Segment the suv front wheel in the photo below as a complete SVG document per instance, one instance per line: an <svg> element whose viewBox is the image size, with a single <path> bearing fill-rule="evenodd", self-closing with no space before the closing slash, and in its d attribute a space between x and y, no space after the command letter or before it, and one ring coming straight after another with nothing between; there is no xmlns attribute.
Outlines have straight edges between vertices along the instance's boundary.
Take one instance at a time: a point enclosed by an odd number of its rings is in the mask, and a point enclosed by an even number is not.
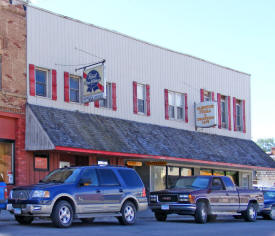
<svg viewBox="0 0 275 236"><path fill-rule="evenodd" d="M61 228L65 228L69 227L72 223L73 219L73 210L71 204L68 202L63 200L61 201L60 201L55 205L53 210L52 212L52 216L51 216L53 224L57 227Z"/></svg>
<svg viewBox="0 0 275 236"><path fill-rule="evenodd" d="M131 202L130 201L126 201L123 205L121 209L121 212L122 216L118 217L119 222L123 225L131 225L135 223L136 217L136 209L135 205Z"/></svg>

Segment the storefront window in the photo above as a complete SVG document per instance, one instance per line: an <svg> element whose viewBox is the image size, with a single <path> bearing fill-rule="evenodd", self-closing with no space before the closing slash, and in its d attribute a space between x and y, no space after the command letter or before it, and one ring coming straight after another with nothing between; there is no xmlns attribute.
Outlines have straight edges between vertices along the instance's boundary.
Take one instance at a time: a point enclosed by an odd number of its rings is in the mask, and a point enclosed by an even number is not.
<svg viewBox="0 0 275 236"><path fill-rule="evenodd" d="M167 174L168 172L167 179L167 187L169 188L173 188L171 187L175 186L176 182L179 177L180 172L179 169L180 171L179 167L166 167L168 168L167 172L168 170Z"/></svg>
<svg viewBox="0 0 275 236"><path fill-rule="evenodd" d="M225 174L225 172L224 171L214 170L213 173L213 175L218 176L224 176Z"/></svg>
<svg viewBox="0 0 275 236"><path fill-rule="evenodd" d="M212 175L212 170L210 169L201 169L200 171L200 175Z"/></svg>
<svg viewBox="0 0 275 236"><path fill-rule="evenodd" d="M190 168L181 168L181 176L192 176L193 172L192 174L192 169Z"/></svg>
<svg viewBox="0 0 275 236"><path fill-rule="evenodd" d="M14 184L14 170L13 166L14 160L14 142L4 141L0 141L0 174L1 176L7 184Z"/></svg>
<svg viewBox="0 0 275 236"><path fill-rule="evenodd" d="M151 180L150 187L151 187L150 191L155 191L162 190L166 188L165 184L166 172L166 166L150 166L151 168Z"/></svg>

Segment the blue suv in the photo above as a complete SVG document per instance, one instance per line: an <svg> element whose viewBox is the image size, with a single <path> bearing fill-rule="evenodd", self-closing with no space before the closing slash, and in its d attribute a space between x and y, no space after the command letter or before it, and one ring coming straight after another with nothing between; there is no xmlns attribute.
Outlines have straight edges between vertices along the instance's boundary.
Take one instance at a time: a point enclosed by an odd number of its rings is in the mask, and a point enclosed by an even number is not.
<svg viewBox="0 0 275 236"><path fill-rule="evenodd" d="M44 218L51 218L54 225L61 228L70 227L74 218L78 218L83 222L87 223L93 221L95 217L114 216L124 225L130 225L135 223L136 215L136 211L147 209L148 205L144 185L135 170L124 167L104 166L88 166L86 167L73 167L57 169L52 172L37 184L35 185L14 188L10 193L7 209L15 215L15 219L21 224L29 224L33 221L34 217Z"/></svg>
<svg viewBox="0 0 275 236"><path fill-rule="evenodd" d="M7 186L3 179L1 175L0 176L0 213L1 211L1 210L6 209L7 199Z"/></svg>
<svg viewBox="0 0 275 236"><path fill-rule="evenodd" d="M261 213L264 219L275 220L275 188L265 188L262 190L264 194L264 208Z"/></svg>

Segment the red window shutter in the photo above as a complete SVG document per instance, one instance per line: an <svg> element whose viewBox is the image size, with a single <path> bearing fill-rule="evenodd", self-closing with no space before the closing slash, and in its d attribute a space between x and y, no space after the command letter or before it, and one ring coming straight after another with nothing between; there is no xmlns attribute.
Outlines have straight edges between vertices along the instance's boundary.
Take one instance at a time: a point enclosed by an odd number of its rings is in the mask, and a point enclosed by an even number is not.
<svg viewBox="0 0 275 236"><path fill-rule="evenodd" d="M56 70L52 70L52 100L57 100L57 75Z"/></svg>
<svg viewBox="0 0 275 236"><path fill-rule="evenodd" d="M97 101L94 101L94 106L95 108L99 108L99 100L95 100Z"/></svg>
<svg viewBox="0 0 275 236"><path fill-rule="evenodd" d="M185 101L184 99L185 107L185 122L188 123L188 107L187 94L184 94L184 97Z"/></svg>
<svg viewBox="0 0 275 236"><path fill-rule="evenodd" d="M218 128L221 129L221 94L218 93L217 95L217 99L218 111Z"/></svg>
<svg viewBox="0 0 275 236"><path fill-rule="evenodd" d="M69 102L69 74L68 72L64 72L64 100L65 102Z"/></svg>
<svg viewBox="0 0 275 236"><path fill-rule="evenodd" d="M168 106L169 108L168 101L168 89L165 89L164 92L165 106L165 119L168 120L169 118L169 113Z"/></svg>
<svg viewBox="0 0 275 236"><path fill-rule="evenodd" d="M246 133L246 124L245 109L245 100L243 100L242 103L242 108L243 122L243 133Z"/></svg>
<svg viewBox="0 0 275 236"><path fill-rule="evenodd" d="M210 93L212 94L212 101L215 101L215 93L214 92Z"/></svg>
<svg viewBox="0 0 275 236"><path fill-rule="evenodd" d="M231 98L229 95L227 98L228 112L228 129L231 130Z"/></svg>
<svg viewBox="0 0 275 236"><path fill-rule="evenodd" d="M203 102L204 100L204 89L200 89L200 101Z"/></svg>
<svg viewBox="0 0 275 236"><path fill-rule="evenodd" d="M134 81L133 84L133 110L134 114L137 114L138 111L137 106L137 82Z"/></svg>
<svg viewBox="0 0 275 236"><path fill-rule="evenodd" d="M115 112L117 110L116 95L116 83L112 83L112 108Z"/></svg>
<svg viewBox="0 0 275 236"><path fill-rule="evenodd" d="M236 99L237 98L233 97L233 119L234 131L237 131L237 127L236 112Z"/></svg>
<svg viewBox="0 0 275 236"><path fill-rule="evenodd" d="M35 96L35 66L33 64L29 64L29 84L30 94L31 96Z"/></svg>
<svg viewBox="0 0 275 236"><path fill-rule="evenodd" d="M150 116L150 86L148 83L146 86L146 104L147 112L147 116Z"/></svg>
<svg viewBox="0 0 275 236"><path fill-rule="evenodd" d="M89 106L89 102L87 102L83 104L86 106Z"/></svg>

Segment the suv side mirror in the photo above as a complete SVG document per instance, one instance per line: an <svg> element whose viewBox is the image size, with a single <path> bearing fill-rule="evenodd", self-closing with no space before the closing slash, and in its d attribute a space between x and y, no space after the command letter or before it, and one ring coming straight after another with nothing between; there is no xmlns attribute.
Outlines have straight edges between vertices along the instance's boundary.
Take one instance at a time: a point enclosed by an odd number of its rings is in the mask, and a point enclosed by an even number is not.
<svg viewBox="0 0 275 236"><path fill-rule="evenodd" d="M91 179L80 179L79 183L81 187L82 186L88 186L92 184Z"/></svg>

